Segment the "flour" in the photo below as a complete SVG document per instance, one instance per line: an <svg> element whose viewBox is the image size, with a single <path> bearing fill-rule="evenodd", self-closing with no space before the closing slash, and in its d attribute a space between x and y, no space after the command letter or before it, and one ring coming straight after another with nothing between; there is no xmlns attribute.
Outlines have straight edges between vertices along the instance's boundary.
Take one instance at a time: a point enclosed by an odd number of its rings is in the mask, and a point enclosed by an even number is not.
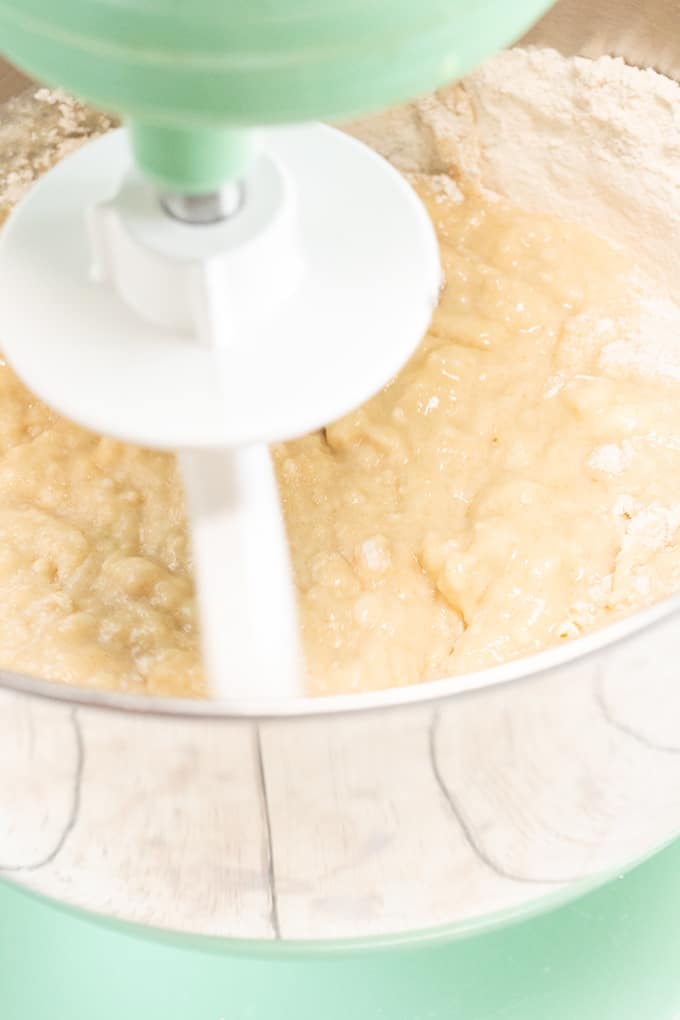
<svg viewBox="0 0 680 1020"><path fill-rule="evenodd" d="M430 185L434 188L436 199L438 205L447 201L452 201L458 203L463 201L463 193L454 179L448 174L435 174L429 176Z"/></svg>
<svg viewBox="0 0 680 1020"><path fill-rule="evenodd" d="M588 462L589 466L610 475L619 475L630 465L633 455L633 449L630 441L625 440L620 444L605 444L595 449L591 455Z"/></svg>
<svg viewBox="0 0 680 1020"><path fill-rule="evenodd" d="M610 375L635 375L680 381L680 307L670 298L660 291L657 284L641 273L633 275L631 282L637 301L638 316L635 329L603 346L600 359L601 367Z"/></svg>
<svg viewBox="0 0 680 1020"><path fill-rule="evenodd" d="M425 129L436 139L437 158L457 175L475 180L482 189L504 195L517 205L577 222L635 255L638 271L630 283L639 301L638 329L602 349L602 366L610 371L680 379L680 277L676 247L680 236L680 85L656 72L630 67L619 58L566 58L551 49L515 49L499 53L459 85L444 89L416 104Z"/></svg>
<svg viewBox="0 0 680 1020"><path fill-rule="evenodd" d="M471 179L490 197L501 195L522 208L550 213L583 226L635 255L638 271L630 282L640 305L638 330L604 348L602 366L619 375L626 372L680 380L680 273L678 269L678 241L680 237L680 85L653 71L630 67L618 58L565 58L552 49L520 48L501 52L461 82L381 117L353 124L349 130L373 145L405 173L417 171L439 175L445 170L458 182Z"/></svg>
<svg viewBox="0 0 680 1020"><path fill-rule="evenodd" d="M549 49L516 49L500 53L467 78L463 84L445 89L417 104L424 123L437 139L439 159L524 208L548 212L579 223L624 248L634 251L641 268L676 298L680 297L680 276L677 271L677 240L680 235L680 86L657 72L629 67L620 58L566 58Z"/></svg>

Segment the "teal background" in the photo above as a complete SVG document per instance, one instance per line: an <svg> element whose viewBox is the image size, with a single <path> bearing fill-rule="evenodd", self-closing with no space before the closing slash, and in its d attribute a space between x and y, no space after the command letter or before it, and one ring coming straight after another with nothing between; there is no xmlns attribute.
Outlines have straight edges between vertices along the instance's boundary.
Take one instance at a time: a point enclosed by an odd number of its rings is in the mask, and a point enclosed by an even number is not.
<svg viewBox="0 0 680 1020"><path fill-rule="evenodd" d="M678 1020L680 1016L680 841L620 878L546 914L480 934L451 940L344 952L338 949L258 954L253 945L206 939L200 947L181 949L145 930L123 932L82 914L78 916L0 882L0 1017L4 1020L327 1020Z"/></svg>

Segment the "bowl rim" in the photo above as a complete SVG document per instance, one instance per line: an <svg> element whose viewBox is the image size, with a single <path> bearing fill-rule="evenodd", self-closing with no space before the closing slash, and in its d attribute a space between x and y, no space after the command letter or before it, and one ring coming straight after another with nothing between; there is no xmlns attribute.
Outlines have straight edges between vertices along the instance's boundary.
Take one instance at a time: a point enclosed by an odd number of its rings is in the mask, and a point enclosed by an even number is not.
<svg viewBox="0 0 680 1020"><path fill-rule="evenodd" d="M5 690L29 697L118 714L162 718L248 722L269 722L279 720L365 715L369 713L431 704L529 680L544 678L569 664L592 657L614 645L626 644L641 633L652 630L680 611L680 592L583 636L534 654L470 673L399 687L390 687L376 691L270 699L198 699L118 692L73 685L0 670L0 692Z"/></svg>

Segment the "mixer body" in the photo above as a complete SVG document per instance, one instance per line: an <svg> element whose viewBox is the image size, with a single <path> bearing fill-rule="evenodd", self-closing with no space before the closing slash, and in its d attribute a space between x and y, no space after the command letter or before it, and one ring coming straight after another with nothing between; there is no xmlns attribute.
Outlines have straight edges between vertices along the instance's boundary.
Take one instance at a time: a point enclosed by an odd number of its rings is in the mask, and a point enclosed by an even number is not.
<svg viewBox="0 0 680 1020"><path fill-rule="evenodd" d="M291 704L281 710L243 703L230 713L220 704L147 700L88 692L6 674L0 676L0 877L77 907L129 921L182 932L265 941L355 939L431 931L462 932L555 903L619 872L680 832L680 601L676 598L635 618L563 648L469 678L355 698ZM592 56L608 51L677 76L680 69L680 25L674 0L631 2L563 0L531 34L530 41ZM7 4L0 0L0 24L7 19ZM44 6L33 0L22 11Z"/></svg>

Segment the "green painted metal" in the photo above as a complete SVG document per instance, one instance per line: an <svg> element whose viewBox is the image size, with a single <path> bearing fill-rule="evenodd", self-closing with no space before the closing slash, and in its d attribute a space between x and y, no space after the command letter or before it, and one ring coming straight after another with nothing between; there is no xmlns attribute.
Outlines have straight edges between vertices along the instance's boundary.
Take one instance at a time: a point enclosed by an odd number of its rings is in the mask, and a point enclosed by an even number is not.
<svg viewBox="0 0 680 1020"><path fill-rule="evenodd" d="M215 190L227 179L241 177L247 167L254 149L252 132L232 128L218 129L199 124L188 127L169 124L149 123L136 119L131 122L131 138L136 161L162 190L196 194L204 194Z"/></svg>
<svg viewBox="0 0 680 1020"><path fill-rule="evenodd" d="M275 1020L294 1016L298 1020L348 1020L600 1020L676 1020L680 1014L680 842L676 842L620 879L538 917L497 927L466 938L414 942L342 951L340 947L257 952L252 944L204 939L206 951L189 942L171 945L148 931L114 928L93 918L71 913L0 882L0 1016L5 1020L209 1020Z"/></svg>
<svg viewBox="0 0 680 1020"><path fill-rule="evenodd" d="M516 39L551 4L543 0L190 0L0 0L0 47L7 57L36 77L74 92L101 108L119 113L134 123L138 155L144 169L165 186L191 191L208 181L215 186L239 171L233 134L222 133L263 124L343 117L385 107L457 78L494 51ZM198 126L203 131L201 175L189 154ZM161 127L172 128L173 145ZM207 132L216 136L208 145Z"/></svg>

